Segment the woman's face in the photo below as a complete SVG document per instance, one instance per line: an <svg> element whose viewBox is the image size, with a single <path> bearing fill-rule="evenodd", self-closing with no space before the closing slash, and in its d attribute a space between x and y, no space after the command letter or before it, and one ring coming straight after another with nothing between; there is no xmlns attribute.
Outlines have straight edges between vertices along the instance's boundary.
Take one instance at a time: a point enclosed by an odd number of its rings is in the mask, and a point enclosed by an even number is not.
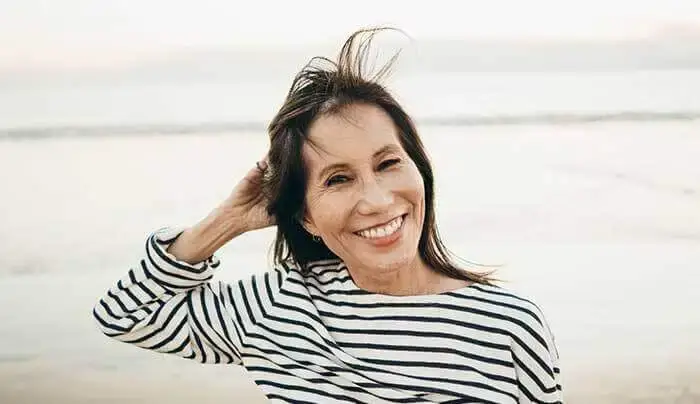
<svg viewBox="0 0 700 404"><path fill-rule="evenodd" d="M321 116L309 128L310 143L304 144L303 157L309 174L305 200L305 228L311 233L321 238L328 248L343 260L349 268L365 271L379 275L378 271L388 272L414 264L418 258L417 250L423 224L425 204L423 180L416 166L400 145L397 128L389 115L376 105L357 104L345 108L341 113Z"/></svg>

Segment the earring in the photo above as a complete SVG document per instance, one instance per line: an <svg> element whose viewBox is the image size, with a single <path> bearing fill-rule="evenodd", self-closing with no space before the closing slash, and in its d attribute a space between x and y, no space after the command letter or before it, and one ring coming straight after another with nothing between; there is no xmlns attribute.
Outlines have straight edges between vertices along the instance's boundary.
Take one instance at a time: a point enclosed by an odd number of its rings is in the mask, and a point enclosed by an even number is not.
<svg viewBox="0 0 700 404"><path fill-rule="evenodd" d="M312 238L314 242L318 243L322 242L321 241L320 237L316 235L312 235Z"/></svg>

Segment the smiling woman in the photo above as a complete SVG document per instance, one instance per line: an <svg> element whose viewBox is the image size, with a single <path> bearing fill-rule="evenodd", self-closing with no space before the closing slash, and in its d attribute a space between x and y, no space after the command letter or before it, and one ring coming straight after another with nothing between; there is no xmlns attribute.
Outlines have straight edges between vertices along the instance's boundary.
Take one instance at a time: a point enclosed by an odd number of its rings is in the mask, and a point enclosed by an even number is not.
<svg viewBox="0 0 700 404"><path fill-rule="evenodd" d="M307 213L303 222L309 233L321 238L326 246L346 263L356 283L367 290L389 294L424 294L441 290L439 277L449 280L453 278L430 269L417 252L425 215L425 193L422 178L416 165L401 147L397 130L391 118L379 107L366 104L350 105L339 115L320 116L308 130L310 142L303 148L309 179L305 203Z"/></svg>
<svg viewBox="0 0 700 404"><path fill-rule="evenodd" d="M488 275L465 271L454 262L439 238L435 218L432 167L411 118L378 82L385 68L372 78L365 77L364 68L372 39L378 29L355 32L346 43L337 62L317 57L298 74L281 109L269 126L271 145L267 157L254 165L228 198L202 221L187 229L165 228L149 236L143 258L96 305L93 313L102 331L110 337L148 349L209 363L233 363L243 365L272 402L319 403L345 402L364 403L562 403L558 355L552 334L540 309L532 301L494 285ZM232 284L210 281L219 262L213 253L239 234L276 225L275 270Z"/></svg>

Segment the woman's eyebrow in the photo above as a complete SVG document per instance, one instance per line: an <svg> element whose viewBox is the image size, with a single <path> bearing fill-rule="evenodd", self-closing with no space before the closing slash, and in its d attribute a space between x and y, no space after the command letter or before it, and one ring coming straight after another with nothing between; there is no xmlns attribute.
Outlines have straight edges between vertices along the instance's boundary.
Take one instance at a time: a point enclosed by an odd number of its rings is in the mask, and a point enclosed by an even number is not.
<svg viewBox="0 0 700 404"><path fill-rule="evenodd" d="M374 159L375 158L381 155L386 154L390 152L395 152L399 150L399 148L395 145L391 144L387 144L381 148L376 151L373 155Z"/></svg>
<svg viewBox="0 0 700 404"><path fill-rule="evenodd" d="M350 166L347 163L337 162L324 167L319 173L317 177L320 182L328 174L326 173L337 170L346 169ZM373 158L376 158L380 156L391 152L395 152L399 150L398 146L391 144L387 144L379 149L373 153Z"/></svg>
<svg viewBox="0 0 700 404"><path fill-rule="evenodd" d="M334 163L325 167L319 172L318 176L318 180L323 180L327 173L333 171L341 169L347 169L348 167L349 166L345 163Z"/></svg>

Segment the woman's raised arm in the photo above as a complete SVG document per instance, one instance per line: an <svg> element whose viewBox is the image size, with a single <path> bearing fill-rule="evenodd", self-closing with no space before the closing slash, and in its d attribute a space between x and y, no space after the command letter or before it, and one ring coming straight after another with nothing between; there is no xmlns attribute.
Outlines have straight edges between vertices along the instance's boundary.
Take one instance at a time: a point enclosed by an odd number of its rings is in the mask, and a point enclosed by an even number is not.
<svg viewBox="0 0 700 404"><path fill-rule="evenodd" d="M241 363L240 353L247 324L237 310L246 306L245 294L234 290L231 285L211 281L214 270L220 263L213 253L236 236L247 231L272 225L273 221L266 213L265 201L259 188L265 166L261 165L253 168L235 188L230 197L195 226L184 230L167 228L154 232L147 238L142 256L125 276L121 279L100 298L93 309L93 314L102 332L109 337L147 349L172 354L206 363Z"/></svg>

